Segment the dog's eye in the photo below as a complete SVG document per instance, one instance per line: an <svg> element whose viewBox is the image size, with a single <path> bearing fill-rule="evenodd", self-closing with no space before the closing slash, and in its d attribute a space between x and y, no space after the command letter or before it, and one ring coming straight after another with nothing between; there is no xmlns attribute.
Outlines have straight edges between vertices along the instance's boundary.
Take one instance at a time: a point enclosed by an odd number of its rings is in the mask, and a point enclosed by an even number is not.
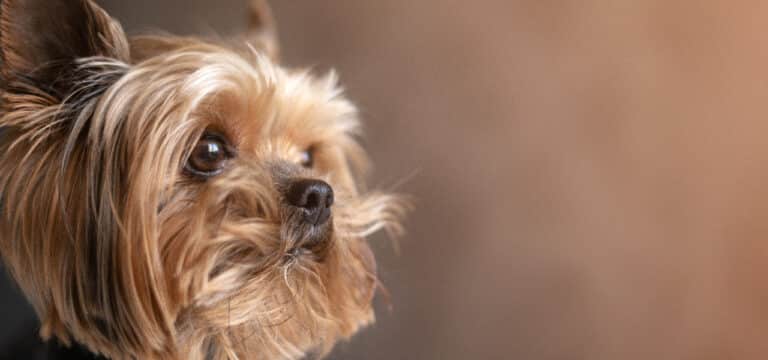
<svg viewBox="0 0 768 360"><path fill-rule="evenodd" d="M314 154L315 150L314 146L311 146L301 153L301 155L300 162L303 167L308 168L312 168L314 165Z"/></svg>
<svg viewBox="0 0 768 360"><path fill-rule="evenodd" d="M196 175L207 177L218 175L222 171L227 160L230 158L229 153L223 140L217 137L206 136L201 139L192 151L186 166L187 170Z"/></svg>

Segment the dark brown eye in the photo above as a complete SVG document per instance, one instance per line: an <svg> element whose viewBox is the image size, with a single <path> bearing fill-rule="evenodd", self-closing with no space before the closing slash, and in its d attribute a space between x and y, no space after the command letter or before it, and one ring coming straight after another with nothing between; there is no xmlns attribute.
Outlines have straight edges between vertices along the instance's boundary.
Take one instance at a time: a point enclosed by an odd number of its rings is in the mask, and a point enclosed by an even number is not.
<svg viewBox="0 0 768 360"><path fill-rule="evenodd" d="M204 136L198 143L193 150L188 160L186 169L195 175L206 177L215 176L222 172L226 162L230 157L229 153L223 140L218 137L212 136Z"/></svg>
<svg viewBox="0 0 768 360"><path fill-rule="evenodd" d="M308 168L312 168L314 165L314 157L315 147L311 146L301 153L300 162L303 167Z"/></svg>

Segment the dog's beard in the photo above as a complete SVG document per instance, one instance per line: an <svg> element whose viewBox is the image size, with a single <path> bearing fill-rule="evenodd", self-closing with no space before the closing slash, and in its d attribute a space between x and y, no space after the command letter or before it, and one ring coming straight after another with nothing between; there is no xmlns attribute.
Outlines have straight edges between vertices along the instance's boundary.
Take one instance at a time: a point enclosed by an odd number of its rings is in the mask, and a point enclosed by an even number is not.
<svg viewBox="0 0 768 360"><path fill-rule="evenodd" d="M372 321L371 301L378 285L374 259L363 236L384 226L396 232L397 200L387 195L356 196L353 191L339 191L332 218L325 229L319 230L305 226L285 204L279 190L279 184L263 164L240 164L237 169L212 182L203 189L196 189L194 184L182 184L169 198L160 211L162 262L177 314L175 326L178 338L190 342L179 347L204 351L216 357L247 358L249 354L261 354L266 358L299 358L309 350L326 354L338 339L350 336L360 327ZM307 239L322 236L321 241Z"/></svg>

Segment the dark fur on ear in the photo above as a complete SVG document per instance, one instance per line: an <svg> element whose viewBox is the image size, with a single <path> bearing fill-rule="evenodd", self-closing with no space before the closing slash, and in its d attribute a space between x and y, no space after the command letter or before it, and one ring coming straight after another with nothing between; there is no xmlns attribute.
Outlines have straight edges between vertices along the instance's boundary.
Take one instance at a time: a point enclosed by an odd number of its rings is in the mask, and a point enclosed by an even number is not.
<svg viewBox="0 0 768 360"><path fill-rule="evenodd" d="M280 51L276 23L271 9L266 0L250 0L249 23L249 27L247 35L247 41L258 50L260 50L274 60L278 60L280 56Z"/></svg>
<svg viewBox="0 0 768 360"><path fill-rule="evenodd" d="M248 12L248 28L243 34L228 40L220 45L227 45L232 49L243 54L252 52L246 46L250 47L257 52L276 62L280 61L280 50L277 27L271 8L266 0L248 0L249 5ZM142 35L130 38L131 61L136 64L159 54L175 51L198 43L199 39L191 37L175 36Z"/></svg>
<svg viewBox="0 0 768 360"><path fill-rule="evenodd" d="M3 0L0 4L0 52L2 61L0 72L5 90L15 86L24 88L33 87L61 100L72 91L72 75L67 73L77 67L72 65L78 59L93 57L105 57L126 61L129 57L129 49L127 40L121 26L90 0Z"/></svg>

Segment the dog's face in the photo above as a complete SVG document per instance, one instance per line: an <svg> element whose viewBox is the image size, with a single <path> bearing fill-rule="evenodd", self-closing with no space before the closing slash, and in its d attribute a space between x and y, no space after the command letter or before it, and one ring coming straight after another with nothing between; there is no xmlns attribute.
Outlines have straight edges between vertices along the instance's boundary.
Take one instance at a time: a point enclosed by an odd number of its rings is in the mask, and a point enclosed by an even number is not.
<svg viewBox="0 0 768 360"><path fill-rule="evenodd" d="M355 139L359 129L355 107L343 97L333 75L316 78L306 72L285 69L276 63L277 48L268 10L260 0L253 3L249 36L228 46L187 38L157 37L126 38L119 25L89 0L3 0L0 12L3 93L0 125L5 131L0 162L0 244L5 261L43 321L42 335L81 342L93 350L114 358L299 358L310 352L325 355L336 342L373 320L371 301L377 286L374 260L364 237L382 228L398 231L399 202L393 195L365 192L358 182L365 167L365 155Z"/></svg>

